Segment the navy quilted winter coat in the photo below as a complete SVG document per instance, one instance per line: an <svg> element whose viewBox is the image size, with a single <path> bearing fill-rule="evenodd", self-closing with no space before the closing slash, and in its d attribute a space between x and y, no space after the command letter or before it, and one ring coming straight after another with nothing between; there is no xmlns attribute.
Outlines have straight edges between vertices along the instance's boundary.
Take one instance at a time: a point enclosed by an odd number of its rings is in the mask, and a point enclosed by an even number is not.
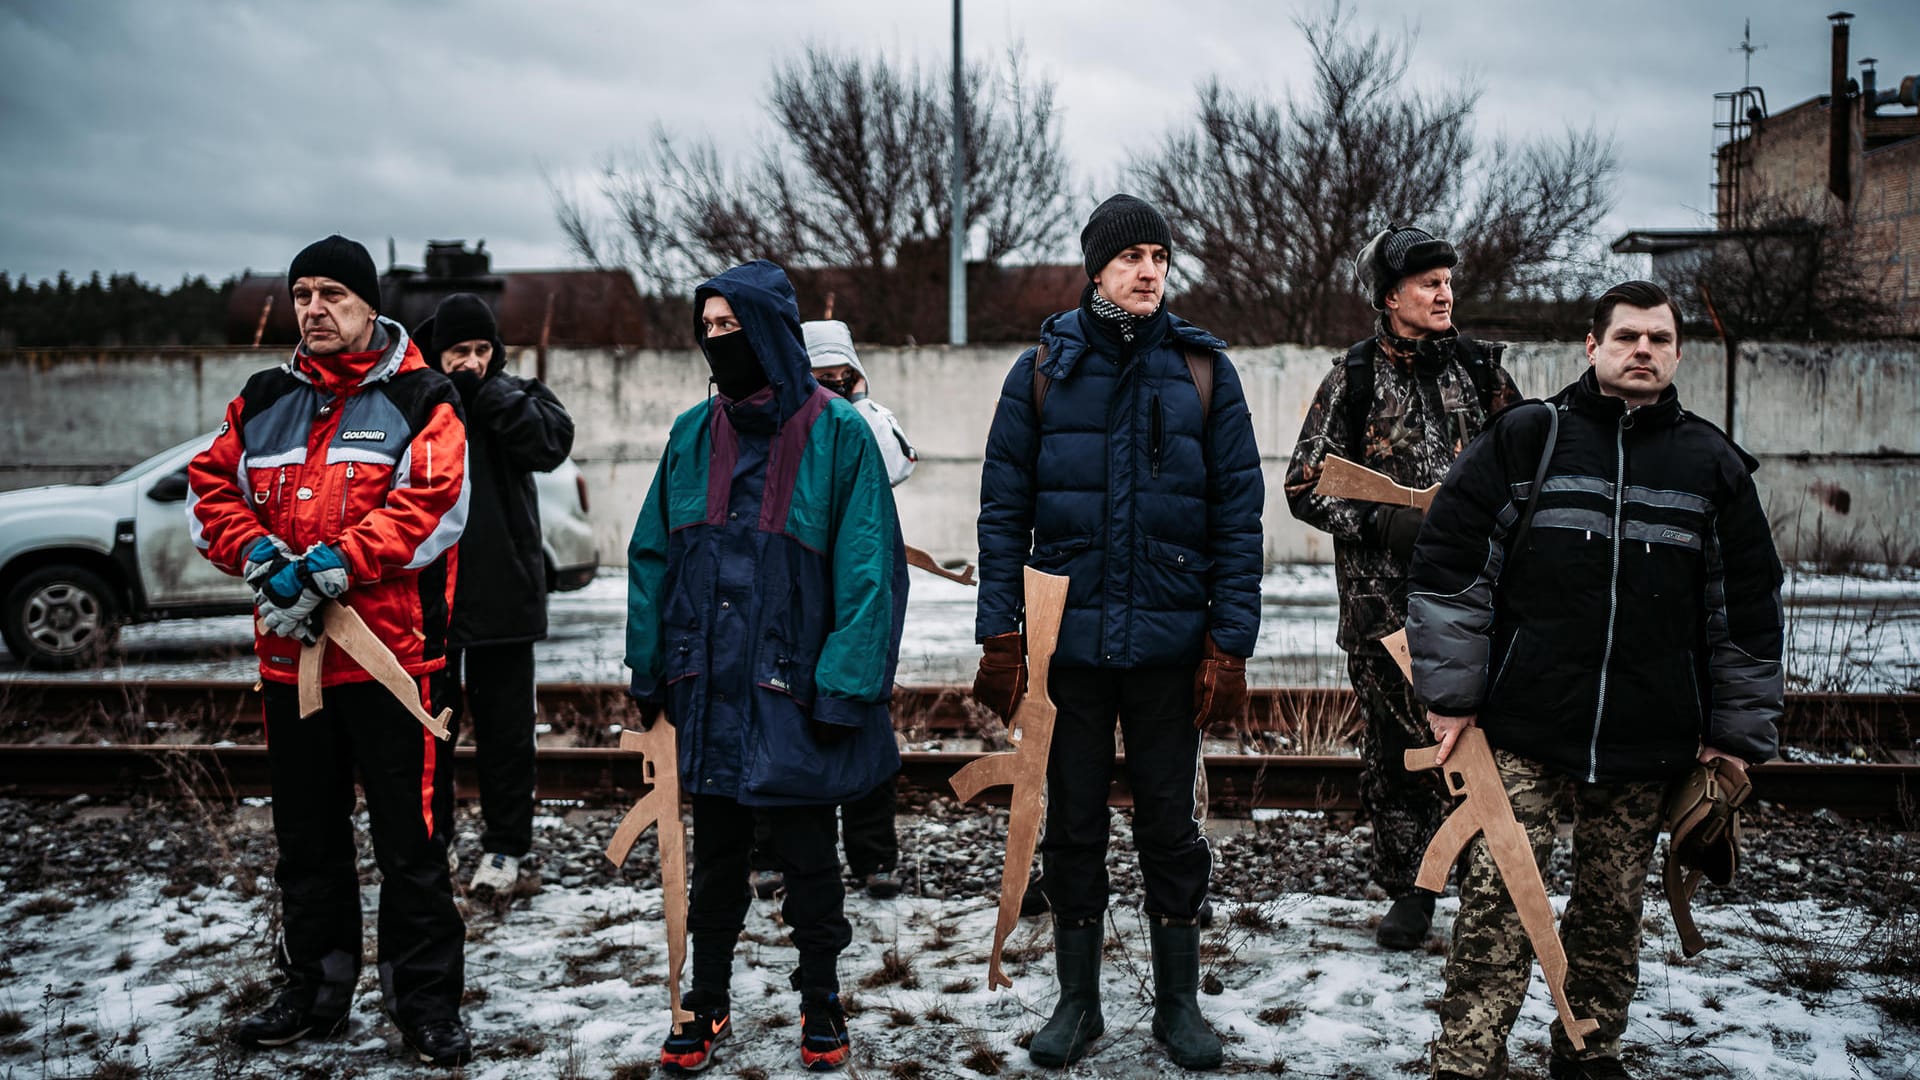
<svg viewBox="0 0 1920 1080"><path fill-rule="evenodd" d="M1133 343L1124 342L1083 307L1049 317L1040 331L1048 352L1041 371L1050 381L1035 424L1033 348L1017 359L1004 384L986 446L978 527L980 584L976 629L978 639L1022 629L1023 565L1070 577L1072 583L1055 662L1069 666L1125 668L1195 664L1208 632L1224 652L1243 657L1253 652L1259 619L1264 483L1248 406L1236 371L1213 336L1163 311L1141 324ZM1181 345L1214 351L1211 414L1205 415Z"/></svg>

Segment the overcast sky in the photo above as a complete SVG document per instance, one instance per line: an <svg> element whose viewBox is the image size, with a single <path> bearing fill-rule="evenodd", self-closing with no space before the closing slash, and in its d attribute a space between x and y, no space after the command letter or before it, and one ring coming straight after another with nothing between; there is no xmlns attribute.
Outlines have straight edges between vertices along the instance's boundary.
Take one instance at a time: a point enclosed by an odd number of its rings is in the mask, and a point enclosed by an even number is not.
<svg viewBox="0 0 1920 1080"><path fill-rule="evenodd" d="M807 41L940 65L949 51L950 3L907 0L659 4L626 0L336 0L323 4L225 0L0 0L0 269L35 279L59 272L130 271L167 284L188 273L220 278L249 267L278 273L303 244L335 230L366 242L383 267L390 236L403 264L417 264L427 238L485 238L500 269L572 264L555 225L545 175L585 182L608 150L641 143L656 123L742 153L770 134L762 106L767 70ZM1775 112L1827 90L1830 1L1506 0L1447 5L1391 0L1349 3L1359 23L1420 32L1411 82L1436 89L1465 73L1483 88L1478 131L1525 137L1592 123L1616 138L1619 206L1603 228L1696 226L1709 200L1714 93L1742 84L1741 20L1753 19L1753 75ZM1057 81L1064 143L1083 182L1108 194L1128 151L1146 148L1192 112L1195 83L1214 75L1233 87L1281 94L1304 83L1302 40L1290 17L1322 10L1321 2L967 0L966 54L980 60L1023 40L1034 70ZM1853 0L1853 59L1879 56L1883 87L1920 68L1920 2Z"/></svg>

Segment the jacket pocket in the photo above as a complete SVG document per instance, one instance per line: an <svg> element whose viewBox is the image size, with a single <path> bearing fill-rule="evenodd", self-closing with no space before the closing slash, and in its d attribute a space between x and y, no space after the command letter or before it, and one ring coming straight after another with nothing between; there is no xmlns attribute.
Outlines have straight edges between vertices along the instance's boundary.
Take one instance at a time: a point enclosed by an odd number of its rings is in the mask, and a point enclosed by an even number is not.
<svg viewBox="0 0 1920 1080"><path fill-rule="evenodd" d="M1146 606L1163 610L1200 610L1206 607L1208 575L1214 564L1212 558L1199 550L1166 540L1149 537L1144 542L1145 560L1136 579L1143 585L1142 596Z"/></svg>
<svg viewBox="0 0 1920 1080"><path fill-rule="evenodd" d="M797 651L777 636L770 636L760 647L754 670L754 679L756 686L789 697L803 712L810 713L816 692L815 681L816 660L798 655Z"/></svg>
<svg viewBox="0 0 1920 1080"><path fill-rule="evenodd" d="M1073 559L1090 548L1092 544L1091 534L1064 538L1037 545L1027 561L1027 565L1046 572L1062 572Z"/></svg>

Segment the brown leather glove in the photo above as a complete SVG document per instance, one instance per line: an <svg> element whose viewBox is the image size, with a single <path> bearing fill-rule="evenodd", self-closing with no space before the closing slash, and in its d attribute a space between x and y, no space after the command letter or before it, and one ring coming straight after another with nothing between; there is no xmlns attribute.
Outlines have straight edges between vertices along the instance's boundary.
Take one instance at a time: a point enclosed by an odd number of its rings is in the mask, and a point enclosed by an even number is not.
<svg viewBox="0 0 1920 1080"><path fill-rule="evenodd" d="M1027 673L1024 636L1020 631L990 636L982 643L983 653L972 689L973 698L1010 724L1027 687Z"/></svg>
<svg viewBox="0 0 1920 1080"><path fill-rule="evenodd" d="M1238 721L1244 713L1247 696L1245 671L1246 659L1223 653L1209 634L1206 639L1203 654L1195 676L1194 691L1194 725L1203 731L1217 723Z"/></svg>

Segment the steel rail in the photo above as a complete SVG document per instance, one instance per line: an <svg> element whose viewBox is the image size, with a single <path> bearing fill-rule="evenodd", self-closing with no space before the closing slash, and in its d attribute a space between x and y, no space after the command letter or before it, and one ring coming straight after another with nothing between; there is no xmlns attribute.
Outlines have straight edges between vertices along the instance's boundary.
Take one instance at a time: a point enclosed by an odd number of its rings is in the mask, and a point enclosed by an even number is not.
<svg viewBox="0 0 1920 1080"><path fill-rule="evenodd" d="M112 723L164 721L181 730L240 735L260 727L260 696L253 683L227 680L130 681L65 678L0 680L0 721L15 725L91 718ZM1920 747L1920 695L1824 693L1788 694L1780 735L1785 745L1830 748L1859 746L1886 751L1911 752ZM1355 697L1348 688L1262 687L1249 691L1248 733L1311 733L1310 743L1350 742L1356 720ZM896 727L905 733L934 737L975 734L981 730L983 714L961 686L904 686L896 688L894 707ZM608 726L629 721L634 713L621 685L608 683L556 682L538 686L538 705L543 719L558 726ZM987 716L986 729L999 731L998 721Z"/></svg>
<svg viewBox="0 0 1920 1080"><path fill-rule="evenodd" d="M267 747L256 745L96 745L0 744L0 796L65 797L81 794L110 799L134 796L228 800L271 795ZM1216 754L1204 756L1210 806L1222 815L1242 815L1253 809L1357 810L1361 762L1357 757ZM1824 808L1851 817L1902 818L1912 815L1920 788L1920 765L1826 764L1776 762L1754 768L1757 799L1800 809ZM638 758L615 748L541 748L536 757L538 792L546 800L615 800L635 797L645 790ZM948 778L979 754L959 752L904 752L901 782L914 788L946 794ZM465 798L477 792L473 747L456 748L456 790ZM1131 805L1122 756L1109 800L1114 805ZM1004 805L1005 791L989 792L985 801Z"/></svg>

